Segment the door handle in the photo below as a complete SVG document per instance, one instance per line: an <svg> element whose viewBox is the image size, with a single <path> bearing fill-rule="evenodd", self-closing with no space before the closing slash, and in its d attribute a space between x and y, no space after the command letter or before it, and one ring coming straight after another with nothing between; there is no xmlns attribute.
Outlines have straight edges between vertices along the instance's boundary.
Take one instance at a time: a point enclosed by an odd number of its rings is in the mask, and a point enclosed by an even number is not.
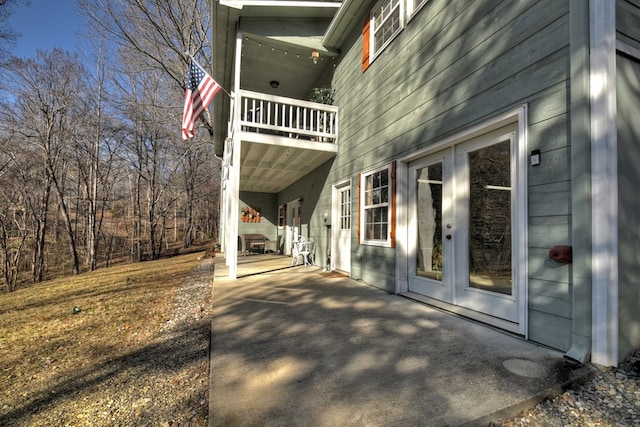
<svg viewBox="0 0 640 427"><path fill-rule="evenodd" d="M452 239L452 235L450 234L448 234L445 236L447 240L451 240Z"/></svg>

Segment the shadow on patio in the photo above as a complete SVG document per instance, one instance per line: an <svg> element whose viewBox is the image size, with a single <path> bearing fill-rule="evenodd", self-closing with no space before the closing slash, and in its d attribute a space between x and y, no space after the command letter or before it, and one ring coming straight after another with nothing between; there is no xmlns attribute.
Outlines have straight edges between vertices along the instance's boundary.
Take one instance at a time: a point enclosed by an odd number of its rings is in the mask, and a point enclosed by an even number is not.
<svg viewBox="0 0 640 427"><path fill-rule="evenodd" d="M214 280L211 363L210 425L298 425L315 426L356 425L485 425L490 421L509 417L551 395L558 394L571 382L584 380L590 373L587 367L576 368L564 360L562 354L487 327L347 278L324 274L316 267L296 267L252 275L236 280L217 275ZM272 262L256 258L239 264L247 271ZM280 257L290 263L292 258Z"/></svg>

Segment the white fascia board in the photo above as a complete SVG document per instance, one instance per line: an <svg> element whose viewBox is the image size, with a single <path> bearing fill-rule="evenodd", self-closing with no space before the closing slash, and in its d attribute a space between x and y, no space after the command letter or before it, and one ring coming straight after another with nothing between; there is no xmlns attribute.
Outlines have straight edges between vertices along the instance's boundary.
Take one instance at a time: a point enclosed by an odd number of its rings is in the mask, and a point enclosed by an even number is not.
<svg viewBox="0 0 640 427"><path fill-rule="evenodd" d="M326 30L326 20L319 20L315 23L311 22L307 19L301 21L289 19L275 19L267 20L263 19L248 19L241 22L239 27L242 32L251 38L281 45L285 50L287 46L296 46L306 50L314 50L319 52L323 55L332 56L338 56L339 52L325 48L322 44L322 39L323 35Z"/></svg>
<svg viewBox="0 0 640 427"><path fill-rule="evenodd" d="M300 1L278 0L220 0L220 4L229 7L240 9L246 6L273 7L295 7L308 8L312 7L317 8L331 8L335 9L341 6L339 2L324 2Z"/></svg>
<svg viewBox="0 0 640 427"><path fill-rule="evenodd" d="M339 49L350 29L355 25L360 25L364 24L364 18L368 13L373 0L344 0L338 11L334 17L322 41L323 45L333 49Z"/></svg>

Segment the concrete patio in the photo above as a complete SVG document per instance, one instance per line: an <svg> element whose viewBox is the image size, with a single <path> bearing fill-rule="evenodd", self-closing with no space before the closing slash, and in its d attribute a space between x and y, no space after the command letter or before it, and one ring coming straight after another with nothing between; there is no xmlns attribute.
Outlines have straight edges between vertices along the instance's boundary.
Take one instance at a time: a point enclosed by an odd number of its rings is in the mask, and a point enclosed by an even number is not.
<svg viewBox="0 0 640 427"><path fill-rule="evenodd" d="M394 295L334 273L325 273L316 267L291 267L291 258L279 256L257 256L239 257L238 280L227 280L223 257L217 256L214 282L211 363L210 426L433 426L482 425L512 416L548 396L558 394L571 383L584 381L593 374L588 366L577 367L564 360L561 353L405 298Z"/></svg>

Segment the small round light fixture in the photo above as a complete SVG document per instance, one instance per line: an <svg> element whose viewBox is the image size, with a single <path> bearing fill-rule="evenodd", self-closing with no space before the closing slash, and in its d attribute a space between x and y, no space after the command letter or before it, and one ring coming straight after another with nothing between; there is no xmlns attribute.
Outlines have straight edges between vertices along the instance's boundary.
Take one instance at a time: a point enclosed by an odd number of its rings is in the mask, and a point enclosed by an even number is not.
<svg viewBox="0 0 640 427"><path fill-rule="evenodd" d="M273 80L271 81L270 82L270 86L275 89L279 87L279 82L274 80Z"/></svg>

